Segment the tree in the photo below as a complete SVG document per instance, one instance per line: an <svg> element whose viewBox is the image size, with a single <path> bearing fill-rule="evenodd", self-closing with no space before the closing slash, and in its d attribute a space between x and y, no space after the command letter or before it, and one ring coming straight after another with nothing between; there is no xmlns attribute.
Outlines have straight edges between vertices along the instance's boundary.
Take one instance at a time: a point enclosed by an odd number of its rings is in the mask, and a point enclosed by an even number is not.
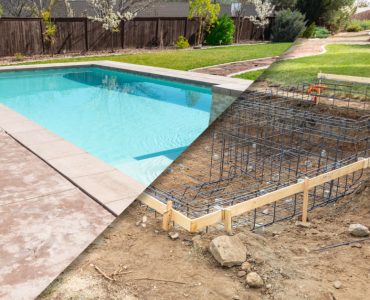
<svg viewBox="0 0 370 300"><path fill-rule="evenodd" d="M4 11L2 6L0 3L0 19L2 16Z"/></svg>
<svg viewBox="0 0 370 300"><path fill-rule="evenodd" d="M292 42L301 34L302 34L305 28L305 16L298 11L292 11L289 9L283 10L276 13L274 24L272 28L272 40L275 42Z"/></svg>
<svg viewBox="0 0 370 300"><path fill-rule="evenodd" d="M243 28L244 20L249 12L252 6L251 0L236 0L233 7L234 9L234 16L235 16L237 20L236 31L236 42L239 43L240 41L241 33ZM233 2L235 1L230 1Z"/></svg>
<svg viewBox="0 0 370 300"><path fill-rule="evenodd" d="M2 4L4 12L6 16L19 17L29 17L33 16L33 8L32 10L33 5L33 1L29 0L2 0Z"/></svg>
<svg viewBox="0 0 370 300"><path fill-rule="evenodd" d="M193 19L194 17L198 17L198 26L196 36L196 45L200 45L202 43L202 39L205 31L208 31L210 28L217 20L218 15L220 11L220 5L217 3L213 4L210 0L190 0L189 5L189 19Z"/></svg>
<svg viewBox="0 0 370 300"><path fill-rule="evenodd" d="M103 29L111 33L111 49L114 53L114 33L119 32L120 30L120 25L121 21L130 21L135 17L138 12L146 8L150 5L157 1L155 0L148 0L144 1L136 0L88 0L89 3L95 15L89 17L89 18L102 24Z"/></svg>
<svg viewBox="0 0 370 300"><path fill-rule="evenodd" d="M262 33L263 41L265 38L265 29L267 25L268 25L270 21L269 19L272 15L274 11L274 7L269 0L251 0L251 3L253 3L255 7L256 12L256 16L252 16L254 15L248 17L254 24L261 28L262 28Z"/></svg>
<svg viewBox="0 0 370 300"><path fill-rule="evenodd" d="M275 7L275 8L277 11L289 9L294 10L296 6L297 2L297 0L271 0L271 2Z"/></svg>
<svg viewBox="0 0 370 300"><path fill-rule="evenodd" d="M351 13L353 6L354 8L355 0L297 0L297 7L306 17L308 24L315 22L317 25L329 27L336 27L341 20L341 17L346 14Z"/></svg>

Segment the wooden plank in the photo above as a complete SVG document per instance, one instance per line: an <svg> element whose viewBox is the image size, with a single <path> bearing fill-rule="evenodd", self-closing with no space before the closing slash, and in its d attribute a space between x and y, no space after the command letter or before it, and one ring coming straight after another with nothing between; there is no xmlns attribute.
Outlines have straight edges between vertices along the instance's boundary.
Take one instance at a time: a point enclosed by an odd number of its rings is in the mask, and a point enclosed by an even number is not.
<svg viewBox="0 0 370 300"><path fill-rule="evenodd" d="M252 199L235 205L230 207L232 217L245 213L252 210L274 202L296 194L302 192L303 192L304 184L303 182L300 182L289 186L272 192Z"/></svg>
<svg viewBox="0 0 370 300"><path fill-rule="evenodd" d="M162 226L163 230L168 231L169 231L171 227L172 217L172 209L173 203L172 201L168 201L166 206L166 210L164 214L163 215Z"/></svg>
<svg viewBox="0 0 370 300"><path fill-rule="evenodd" d="M206 215L192 220L191 223L191 228L190 232L196 232L204 228L205 227L215 224L222 221L223 219L223 215L222 211L217 211Z"/></svg>
<svg viewBox="0 0 370 300"><path fill-rule="evenodd" d="M340 81L356 83L365 84L370 84L370 78L368 77L359 77L355 76L339 75L333 74L319 73L318 76L319 79L324 79L329 80Z"/></svg>
<svg viewBox="0 0 370 300"><path fill-rule="evenodd" d="M369 158L367 158L351 164L335 170L325 173L310 179L309 184L309 189L313 188L322 184L349 174L351 174L362 169L365 169L369 167Z"/></svg>
<svg viewBox="0 0 370 300"><path fill-rule="evenodd" d="M304 181L303 201L302 216L302 222L306 223L308 218L308 212L309 194L309 181L310 179L306 177Z"/></svg>
<svg viewBox="0 0 370 300"><path fill-rule="evenodd" d="M142 193L138 198L142 203L148 206L153 209L159 213L163 215L165 212L167 207L166 206L166 205L150 195L146 193Z"/></svg>
<svg viewBox="0 0 370 300"><path fill-rule="evenodd" d="M191 224L192 220L184 215L180 212L173 209L172 212L172 221L176 223L178 225L182 227L186 230L191 231Z"/></svg>

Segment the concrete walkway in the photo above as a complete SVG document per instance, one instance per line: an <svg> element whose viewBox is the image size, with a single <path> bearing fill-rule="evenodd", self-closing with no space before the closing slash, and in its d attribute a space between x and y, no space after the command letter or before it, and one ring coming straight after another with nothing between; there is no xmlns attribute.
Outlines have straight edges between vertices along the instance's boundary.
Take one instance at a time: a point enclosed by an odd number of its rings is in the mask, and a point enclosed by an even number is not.
<svg viewBox="0 0 370 300"><path fill-rule="evenodd" d="M5 132L0 132L0 299L13 300L34 299L114 220L114 216L82 192L66 179L10 137Z"/></svg>
<svg viewBox="0 0 370 300"><path fill-rule="evenodd" d="M281 56L279 60L289 59L293 59L303 57L318 55L322 54L326 52L325 46L329 44L370 44L370 40L369 31L361 31L363 32L354 33L346 32L335 35L326 39L300 39L286 52Z"/></svg>

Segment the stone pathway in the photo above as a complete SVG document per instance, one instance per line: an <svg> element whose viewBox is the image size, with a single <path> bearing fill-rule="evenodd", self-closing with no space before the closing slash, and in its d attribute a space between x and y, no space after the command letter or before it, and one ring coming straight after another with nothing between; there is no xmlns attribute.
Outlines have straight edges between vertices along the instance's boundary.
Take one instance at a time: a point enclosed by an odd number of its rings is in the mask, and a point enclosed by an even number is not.
<svg viewBox="0 0 370 300"><path fill-rule="evenodd" d="M230 75L246 72L257 69L264 68L268 68L271 64L277 60L277 57L269 57L271 58L266 58L251 60L216 65L208 67L195 69L191 70L191 71L195 72L208 74L222 76L232 76Z"/></svg>
<svg viewBox="0 0 370 300"><path fill-rule="evenodd" d="M0 131L0 299L10 300L15 299L34 299L94 240L115 218L114 216L82 192L74 185L5 133Z"/></svg>

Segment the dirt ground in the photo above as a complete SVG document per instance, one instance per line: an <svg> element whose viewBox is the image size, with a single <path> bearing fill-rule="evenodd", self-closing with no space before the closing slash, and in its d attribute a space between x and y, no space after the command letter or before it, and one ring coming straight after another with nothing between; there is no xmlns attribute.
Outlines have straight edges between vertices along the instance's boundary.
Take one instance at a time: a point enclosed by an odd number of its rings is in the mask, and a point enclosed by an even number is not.
<svg viewBox="0 0 370 300"><path fill-rule="evenodd" d="M315 210L310 214L311 228L303 228L295 225L295 220L278 223L254 233L242 228L237 229L248 249L248 260L265 281L265 287L261 289L253 289L245 287L245 277L237 277L239 267L223 268L218 265L206 248L212 238L225 233L213 229L201 234L201 242L193 245L192 239L194 235L178 230L180 238L172 240L160 228L160 219L139 203L135 203L122 215L40 296L38 300L47 299L282 299L349 299L353 300L370 299L370 240L318 251L320 248L346 242L352 242L358 240L347 233L348 224L359 223L370 226L370 185L368 179L361 191L342 199L338 203ZM143 216L147 217L145 228L139 223ZM334 286L335 281L341 281L341 286L338 290Z"/></svg>

